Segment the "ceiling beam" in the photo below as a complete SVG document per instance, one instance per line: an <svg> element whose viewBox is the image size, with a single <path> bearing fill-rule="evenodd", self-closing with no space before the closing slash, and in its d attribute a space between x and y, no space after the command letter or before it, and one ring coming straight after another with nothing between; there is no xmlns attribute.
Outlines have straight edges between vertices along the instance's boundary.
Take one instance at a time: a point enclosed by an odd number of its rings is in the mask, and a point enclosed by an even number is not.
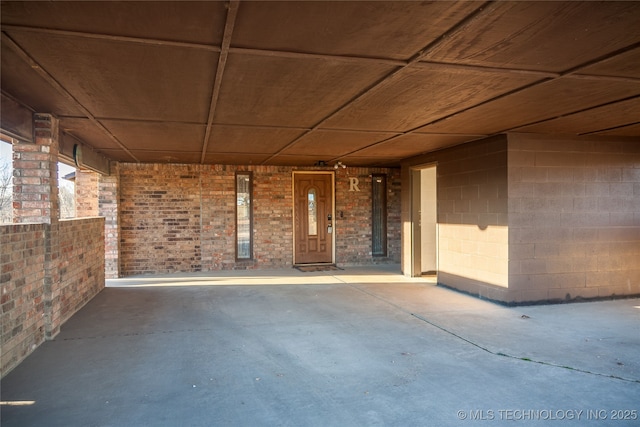
<svg viewBox="0 0 640 427"><path fill-rule="evenodd" d="M228 10L220 53L212 92L210 102L209 113L203 142L200 162L204 164L213 123L221 88L232 36L239 7L239 0L231 0L228 5Z"/></svg>
<svg viewBox="0 0 640 427"><path fill-rule="evenodd" d="M127 147L121 142L79 101L69 92L61 84L27 53L8 35L2 31L2 42L6 44L50 85L84 114L93 124L132 158L136 162L140 162Z"/></svg>
<svg viewBox="0 0 640 427"><path fill-rule="evenodd" d="M368 57L349 55L336 55L313 53L309 53L263 49L231 47L230 52L235 54L246 55L281 58L300 59L319 59L340 62L349 62L381 64L396 66L403 66L407 64L407 61L386 58Z"/></svg>
<svg viewBox="0 0 640 427"><path fill-rule="evenodd" d="M214 52L219 52L220 48L216 46L206 44L182 42L158 39L124 36L119 36L104 34L52 29L39 27L31 27L15 25L3 25L2 30L6 32L30 32L48 35L55 35L100 40L139 44L157 46L164 46L196 49Z"/></svg>
<svg viewBox="0 0 640 427"><path fill-rule="evenodd" d="M632 123L629 123L604 129L600 129L595 131L586 132L578 134L578 135L583 136L594 135L599 133L613 131L626 128L631 126L640 125L640 122L636 122Z"/></svg>

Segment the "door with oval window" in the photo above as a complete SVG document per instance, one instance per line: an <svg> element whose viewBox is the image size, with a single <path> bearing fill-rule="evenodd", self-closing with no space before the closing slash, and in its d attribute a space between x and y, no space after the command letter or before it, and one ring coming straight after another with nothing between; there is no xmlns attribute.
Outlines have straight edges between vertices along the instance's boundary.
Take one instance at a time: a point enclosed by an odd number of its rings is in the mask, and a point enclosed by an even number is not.
<svg viewBox="0 0 640 427"><path fill-rule="evenodd" d="M333 173L304 173L296 172L294 178L294 264L333 263L333 237L334 233L333 208Z"/></svg>

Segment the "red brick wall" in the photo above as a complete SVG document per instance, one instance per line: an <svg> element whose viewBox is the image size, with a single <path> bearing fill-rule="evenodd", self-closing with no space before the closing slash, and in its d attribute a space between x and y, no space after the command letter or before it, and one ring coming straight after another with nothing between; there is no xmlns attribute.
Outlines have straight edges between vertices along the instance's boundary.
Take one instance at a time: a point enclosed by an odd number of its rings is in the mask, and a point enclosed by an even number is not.
<svg viewBox="0 0 640 427"><path fill-rule="evenodd" d="M104 288L104 221L101 217L78 220L65 220L52 224L17 224L0 226L0 293L2 334L0 344L2 350L0 375L4 376L46 339L51 339L58 333L62 324L94 296ZM55 239L50 238L52 234L58 235Z"/></svg>
<svg viewBox="0 0 640 427"><path fill-rule="evenodd" d="M44 310L44 285L45 239L45 224L40 224L0 225L0 293L2 334L0 343L1 351L1 375L3 376L33 351L45 339Z"/></svg>
<svg viewBox="0 0 640 427"><path fill-rule="evenodd" d="M292 172L291 168L281 167L257 167L253 171L254 193L254 256L258 267L265 268L279 268L292 266L293 258L293 201Z"/></svg>
<svg viewBox="0 0 640 427"><path fill-rule="evenodd" d="M104 288L105 281L104 272L104 218L86 218L85 219L65 220L60 221L59 239L60 245L60 262L59 266L60 278L60 310L59 321L61 325L98 293Z"/></svg>
<svg viewBox="0 0 640 427"><path fill-rule="evenodd" d="M132 274L183 271L201 271L200 232L200 209L201 201L199 179L199 167L195 165L163 165L123 164L121 170L120 181L121 189L121 268L124 275Z"/></svg>
<svg viewBox="0 0 640 427"><path fill-rule="evenodd" d="M110 279L119 277L120 228L119 205L119 181L118 164L114 162L111 166L112 171L111 175L107 176L100 175L98 186L98 203L99 215L105 217L105 277Z"/></svg>
<svg viewBox="0 0 640 427"><path fill-rule="evenodd" d="M337 264L346 265L359 265L377 263L400 262L400 175L399 170L391 169L347 168L338 170L336 177L336 252ZM372 221L371 217L372 201L372 174L387 174L387 257L372 257ZM351 181L356 178L358 191L351 191Z"/></svg>
<svg viewBox="0 0 640 427"><path fill-rule="evenodd" d="M177 165L120 164L121 262L121 274L162 273L178 271L203 271L230 269L262 269L291 267L293 258L293 229L292 168L270 166ZM346 168L336 172L336 263L341 264L368 264L384 262L400 262L400 173L395 169ZM249 261L235 261L235 172L241 170L251 171L253 175L254 259ZM371 173L388 173L388 258L371 257ZM360 192L349 192L350 176L358 176Z"/></svg>
<svg viewBox="0 0 640 427"><path fill-rule="evenodd" d="M84 217L94 217L99 215L98 200L98 188L99 174L91 171L82 171L76 168L75 189L75 201L76 213L75 217L81 218Z"/></svg>
<svg viewBox="0 0 640 427"><path fill-rule="evenodd" d="M50 223L52 215L58 217L57 168L51 160L50 146L23 143L25 144L13 144L14 156L14 176L13 180L14 188L13 195L14 221L22 223Z"/></svg>

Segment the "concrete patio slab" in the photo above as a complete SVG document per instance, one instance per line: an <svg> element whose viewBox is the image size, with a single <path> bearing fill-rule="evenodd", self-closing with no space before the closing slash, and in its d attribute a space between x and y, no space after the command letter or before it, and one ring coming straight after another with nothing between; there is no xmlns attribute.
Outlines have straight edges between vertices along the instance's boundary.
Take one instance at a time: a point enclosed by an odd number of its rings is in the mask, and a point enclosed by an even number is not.
<svg viewBox="0 0 640 427"><path fill-rule="evenodd" d="M109 286L66 323L55 340L46 342L1 381L1 426L431 426L490 425L635 426L640 425L640 299L547 306L505 307L437 286L426 280L403 277L396 266L309 273L296 271L199 273L186 275L136 277L109 281Z"/></svg>

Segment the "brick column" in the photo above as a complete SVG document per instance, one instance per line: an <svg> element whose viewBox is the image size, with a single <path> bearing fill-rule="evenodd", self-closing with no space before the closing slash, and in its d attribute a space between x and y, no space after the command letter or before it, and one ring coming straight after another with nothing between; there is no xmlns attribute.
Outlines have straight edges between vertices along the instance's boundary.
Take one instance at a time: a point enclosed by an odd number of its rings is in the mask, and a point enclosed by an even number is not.
<svg viewBox="0 0 640 427"><path fill-rule="evenodd" d="M51 224L59 219L58 187L57 176L58 148L58 121L54 116L46 114L34 114L34 129L35 143L18 143L13 145L14 157L14 179L13 196L14 222L23 223L42 223Z"/></svg>
<svg viewBox="0 0 640 427"><path fill-rule="evenodd" d="M46 223L45 230L44 291L45 337L51 340L60 330L60 312L59 227L58 176L57 168L59 145L58 119L51 114L34 114L34 143L19 143L14 145L14 187L13 192L14 222L23 223Z"/></svg>
<svg viewBox="0 0 640 427"><path fill-rule="evenodd" d="M75 188L76 217L92 217L99 216L98 186L99 180L99 174L91 171L83 171L76 169Z"/></svg>
<svg viewBox="0 0 640 427"><path fill-rule="evenodd" d="M98 211L99 215L105 217L105 277L109 279L118 278L120 273L120 264L119 260L120 248L120 219L119 215L120 195L120 169L118 163L114 162L110 166L111 172L110 176L100 175L98 185Z"/></svg>

